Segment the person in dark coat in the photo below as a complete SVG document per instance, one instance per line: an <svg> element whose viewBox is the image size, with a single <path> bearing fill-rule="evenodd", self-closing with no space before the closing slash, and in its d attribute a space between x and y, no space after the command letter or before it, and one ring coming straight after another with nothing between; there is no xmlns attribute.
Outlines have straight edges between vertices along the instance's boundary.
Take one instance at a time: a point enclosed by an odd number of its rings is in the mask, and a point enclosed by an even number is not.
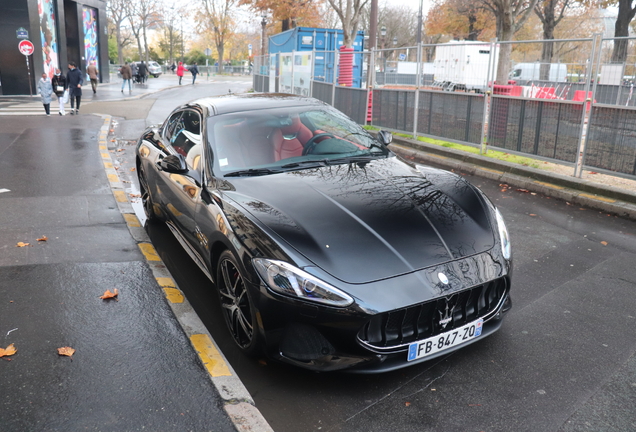
<svg viewBox="0 0 636 432"><path fill-rule="evenodd" d="M65 76L61 73L60 69L56 69L52 81L53 92L54 92L58 99L59 107L59 115L63 116L65 115L64 102L64 94L67 89L67 81Z"/></svg>
<svg viewBox="0 0 636 432"><path fill-rule="evenodd" d="M84 81L82 72L77 68L75 62L70 62L68 66L69 70L67 75L67 79L71 109L70 115L79 114L79 111L82 93L82 85Z"/></svg>
<svg viewBox="0 0 636 432"><path fill-rule="evenodd" d="M193 78L192 80L192 84L194 85L196 78L197 74L199 74L199 72L198 67L196 62L194 62L189 69L191 73Z"/></svg>
<svg viewBox="0 0 636 432"><path fill-rule="evenodd" d="M136 62L132 62L130 65L134 82L138 83L139 82L138 67Z"/></svg>
<svg viewBox="0 0 636 432"><path fill-rule="evenodd" d="M146 81L147 75L147 67L144 62L142 60L138 67L138 72L140 83L144 83Z"/></svg>
<svg viewBox="0 0 636 432"><path fill-rule="evenodd" d="M170 67L170 69L174 75L176 68L176 63L175 65L174 61Z"/></svg>
<svg viewBox="0 0 636 432"><path fill-rule="evenodd" d="M121 67L120 71L123 81L122 80L122 85L121 92L123 92L125 87L126 82L128 83L129 91L129 92L133 91L131 89L131 79L133 75L132 70L128 63L129 62L125 62L125 65Z"/></svg>

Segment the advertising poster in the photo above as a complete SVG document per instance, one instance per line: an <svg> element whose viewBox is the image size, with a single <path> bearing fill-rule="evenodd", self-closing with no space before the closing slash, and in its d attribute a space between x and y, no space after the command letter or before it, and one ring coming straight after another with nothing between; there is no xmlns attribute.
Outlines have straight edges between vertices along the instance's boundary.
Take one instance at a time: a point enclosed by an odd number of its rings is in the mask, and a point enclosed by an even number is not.
<svg viewBox="0 0 636 432"><path fill-rule="evenodd" d="M294 54L294 66L293 70L294 84L294 94L306 96L310 96L310 83L312 71L312 52L299 52Z"/></svg>
<svg viewBox="0 0 636 432"><path fill-rule="evenodd" d="M98 55L99 51L97 17L97 10L89 7L83 6L83 23L84 39L85 61L85 65L82 65L85 71L88 65L94 61L99 70ZM88 75L85 79L89 80Z"/></svg>
<svg viewBox="0 0 636 432"><path fill-rule="evenodd" d="M293 72L292 53L280 53L280 83L279 87L280 92L287 93L292 93L292 70Z"/></svg>
<svg viewBox="0 0 636 432"><path fill-rule="evenodd" d="M56 27L56 22L55 5L54 0L37 0L40 25L41 41L43 56L43 70L51 79L54 75L55 69L59 68L58 45Z"/></svg>

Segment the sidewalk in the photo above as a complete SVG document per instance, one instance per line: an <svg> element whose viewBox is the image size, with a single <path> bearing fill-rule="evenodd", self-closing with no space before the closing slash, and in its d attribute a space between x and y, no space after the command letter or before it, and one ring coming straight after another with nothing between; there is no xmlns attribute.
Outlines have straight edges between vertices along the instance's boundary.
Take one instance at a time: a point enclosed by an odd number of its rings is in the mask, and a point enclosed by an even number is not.
<svg viewBox="0 0 636 432"><path fill-rule="evenodd" d="M583 180L564 173L573 173L573 168L557 164L540 162L547 169L536 169L491 158L410 139L394 137L391 150L409 160L420 163L437 165L447 169L492 179L520 190L543 194L547 196L558 198L574 204L585 206L632 220L636 220L636 179L633 180L606 174L591 174L587 172Z"/></svg>
<svg viewBox="0 0 636 432"><path fill-rule="evenodd" d="M137 100L166 89L179 88L177 75L167 74L157 78L149 77L145 84L132 84L132 91L128 91L128 85L122 93L122 80L115 77L113 82L98 84L97 93L93 94L90 83L85 82L82 87L82 96L80 108L81 113L82 108L96 102L104 102ZM32 96L26 95L0 95L0 116L7 115L13 115L17 116L32 115L45 116L40 96L36 94ZM201 86L221 82L245 81L245 76L235 76L218 75L209 77L198 75L195 86ZM55 97L51 104L51 115L57 115L58 103ZM191 76L184 76L182 87L191 84L192 80ZM65 105L67 112L70 108L70 102Z"/></svg>
<svg viewBox="0 0 636 432"><path fill-rule="evenodd" d="M254 427L255 412L249 395L231 384L227 370L217 372L216 381L210 378L209 368L222 364L219 358L210 357L202 364L198 353L193 350L191 333L195 332L206 350L212 345L193 317L189 317L187 329L174 312L175 308L187 315L187 303L168 304L167 295L172 294L165 268L152 257L152 246L142 238L144 229L120 207L128 203L116 187L118 181L107 146L111 118L86 115L56 118L38 117L17 121L12 117L0 117L0 337L0 349L14 344L17 353L0 358L0 415L3 431L92 429L105 431L160 430L234 431L269 430L265 423L261 429ZM58 348L71 347L76 351L70 358L58 355ZM117 288L118 299L105 300L99 297Z"/></svg>

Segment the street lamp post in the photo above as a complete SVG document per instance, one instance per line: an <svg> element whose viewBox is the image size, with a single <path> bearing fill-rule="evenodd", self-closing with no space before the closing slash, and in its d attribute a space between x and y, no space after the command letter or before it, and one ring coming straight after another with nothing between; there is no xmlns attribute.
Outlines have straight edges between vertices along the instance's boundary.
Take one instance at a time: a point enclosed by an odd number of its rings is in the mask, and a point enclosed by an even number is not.
<svg viewBox="0 0 636 432"><path fill-rule="evenodd" d="M382 25L380 33L381 35L381 49L384 50L385 46L385 39L387 31L386 26ZM381 55L383 60L383 72L386 72L386 56L384 52L385 51L381 51Z"/></svg>
<svg viewBox="0 0 636 432"><path fill-rule="evenodd" d="M266 21L267 16L265 12L262 15L262 19L261 23L262 27L262 37L261 52L261 56L264 56L266 52L266 29L267 19Z"/></svg>
<svg viewBox="0 0 636 432"><path fill-rule="evenodd" d="M394 47L393 53L393 57L395 61L396 55L396 49L398 41L397 37L394 37L392 41L393 43L393 49Z"/></svg>

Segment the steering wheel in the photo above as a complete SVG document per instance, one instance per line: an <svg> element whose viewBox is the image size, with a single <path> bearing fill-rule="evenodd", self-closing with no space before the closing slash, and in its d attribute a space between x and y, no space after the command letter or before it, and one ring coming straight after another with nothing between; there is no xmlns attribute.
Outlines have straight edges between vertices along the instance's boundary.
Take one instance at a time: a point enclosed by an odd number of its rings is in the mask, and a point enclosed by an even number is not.
<svg viewBox="0 0 636 432"><path fill-rule="evenodd" d="M311 138L305 143L302 154L303 156L306 155L311 154L311 153L316 146L317 145L316 141L318 138L325 137L335 138L335 135L334 135L330 133L319 133Z"/></svg>

